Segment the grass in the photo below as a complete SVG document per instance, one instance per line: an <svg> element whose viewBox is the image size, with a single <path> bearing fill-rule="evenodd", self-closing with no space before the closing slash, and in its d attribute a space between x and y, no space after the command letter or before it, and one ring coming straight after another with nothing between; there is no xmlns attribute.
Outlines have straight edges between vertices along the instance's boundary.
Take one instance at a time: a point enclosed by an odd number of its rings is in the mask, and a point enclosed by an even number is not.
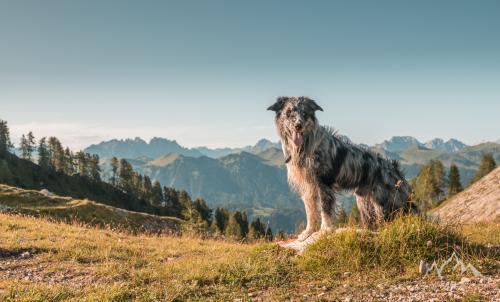
<svg viewBox="0 0 500 302"><path fill-rule="evenodd" d="M252 244L241 244L185 237L138 235L49 221L39 218L0 214L0 269L6 277L0 277L0 301L122 301L133 300L144 301L229 300L257 295L273 300L293 299L325 287L332 288L346 282L353 284L354 290L372 286L383 279L393 283L402 278L415 277L419 259L442 259L458 248L462 256L480 266L483 272L488 273L497 269L500 256L495 250L480 252L480 246L455 231L423 220L417 217L402 217L382 228L379 233L351 230L326 236L307 249L301 257L272 243ZM26 252L30 253L28 257L20 256Z"/></svg>
<svg viewBox="0 0 500 302"><path fill-rule="evenodd" d="M68 222L72 223L77 222L94 226L125 230L133 232L173 232L180 228L182 220L172 217L166 217L153 215L120 209L85 199L75 199L68 197L61 197L57 196L49 197L45 196L34 190L27 190L11 187L4 185L0 185L0 205L12 207L18 212L36 216L48 217L54 220Z"/></svg>
<svg viewBox="0 0 500 302"><path fill-rule="evenodd" d="M21 190L0 186L0 205L16 207L22 214L0 214L0 301L194 301L201 300L224 301L236 299L250 300L256 296L265 300L304 300L337 299L335 295L354 294L357 300L365 300L369 291L382 283L395 284L419 278L418 266L421 259L428 261L443 260L455 251L465 262L470 262L485 274L498 274L500 263L500 225L492 223L457 227L439 225L417 217L400 217L385 225L377 232L349 228L323 237L299 256L272 243L242 244L183 236L182 237L159 235L139 231L139 225L159 217L120 210L90 201L59 197L46 197L35 191ZM475 291L464 293L463 299L470 301L480 300ZM129 223L134 226L134 230L119 227L111 228L110 223L115 226ZM325 293L325 287L331 295L317 296ZM458 277L447 272L450 278Z"/></svg>

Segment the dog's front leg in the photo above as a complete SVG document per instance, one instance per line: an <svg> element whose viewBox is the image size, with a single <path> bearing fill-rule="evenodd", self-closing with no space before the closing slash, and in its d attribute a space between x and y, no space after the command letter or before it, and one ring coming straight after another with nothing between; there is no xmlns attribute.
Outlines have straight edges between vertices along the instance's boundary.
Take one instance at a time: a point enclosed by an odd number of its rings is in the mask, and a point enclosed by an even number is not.
<svg viewBox="0 0 500 302"><path fill-rule="evenodd" d="M317 205L316 201L317 199L317 195L313 193L305 194L302 196L305 206L307 220L306 229L297 237L298 241L303 241L307 239L310 235L314 233L314 231L317 219Z"/></svg>
<svg viewBox="0 0 500 302"><path fill-rule="evenodd" d="M333 230L332 215L333 214L336 201L335 198L335 192L331 188L327 187L321 187L319 190L320 203L321 207L321 224L320 231L322 234L327 233Z"/></svg>

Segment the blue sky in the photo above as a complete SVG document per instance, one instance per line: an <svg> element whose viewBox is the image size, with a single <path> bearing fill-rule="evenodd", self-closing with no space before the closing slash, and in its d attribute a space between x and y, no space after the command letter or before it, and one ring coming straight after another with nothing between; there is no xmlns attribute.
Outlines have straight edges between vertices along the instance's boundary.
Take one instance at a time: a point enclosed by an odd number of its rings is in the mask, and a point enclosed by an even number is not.
<svg viewBox="0 0 500 302"><path fill-rule="evenodd" d="M321 123L331 125L357 142L373 144L395 135L412 135L423 141L436 137L461 139L468 144L500 139L500 1L175 1L0 1L0 118L8 120L15 140L24 132L32 129L36 136L56 135L75 149L104 139L141 136L147 138L158 136L174 139L187 146L239 146L253 143L262 136L276 141L272 113L264 110L279 95L307 95L316 100L326 110L317 116Z"/></svg>

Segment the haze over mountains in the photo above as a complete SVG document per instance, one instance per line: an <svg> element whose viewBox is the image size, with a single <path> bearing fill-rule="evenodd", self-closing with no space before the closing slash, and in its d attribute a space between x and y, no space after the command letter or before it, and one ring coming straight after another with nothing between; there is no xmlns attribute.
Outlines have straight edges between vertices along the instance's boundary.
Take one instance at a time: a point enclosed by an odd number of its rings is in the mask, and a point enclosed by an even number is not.
<svg viewBox="0 0 500 302"><path fill-rule="evenodd" d="M136 171L159 181L164 185L187 191L193 197L203 196L210 207L223 206L228 208L245 210L252 216L268 217L272 224L273 229L284 229L291 232L303 218L303 206L298 196L291 191L287 183L285 166L280 144L263 139L254 145L240 148L228 148L210 149L205 147L185 148L175 141L162 138L153 138L149 143L139 138L122 140L112 140L89 146L84 152L98 154L102 160L102 169L105 179L109 173L109 158L115 156L128 159ZM421 166L433 159L441 160L447 169L452 161L459 167L462 183L468 184L478 166L481 156L485 153L492 153L496 161L500 163L500 143L485 143L474 146L469 146L455 139L451 139L446 142L439 138L423 143L412 137L403 136L392 138L374 146L363 146L392 159L399 159L408 179L416 176ZM338 199L349 209L353 200L350 196L342 196Z"/></svg>

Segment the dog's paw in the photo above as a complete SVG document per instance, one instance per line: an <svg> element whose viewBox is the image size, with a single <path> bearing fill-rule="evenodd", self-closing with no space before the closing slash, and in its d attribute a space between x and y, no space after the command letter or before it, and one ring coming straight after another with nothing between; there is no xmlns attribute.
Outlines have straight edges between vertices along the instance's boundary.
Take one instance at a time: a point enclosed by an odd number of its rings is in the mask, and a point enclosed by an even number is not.
<svg viewBox="0 0 500 302"><path fill-rule="evenodd" d="M303 241L310 237L314 232L315 231L311 229L307 229L305 230L300 234L299 235L297 239L299 241Z"/></svg>
<svg viewBox="0 0 500 302"><path fill-rule="evenodd" d="M323 235L328 234L334 231L334 228L332 227L321 227L319 231L320 235Z"/></svg>

